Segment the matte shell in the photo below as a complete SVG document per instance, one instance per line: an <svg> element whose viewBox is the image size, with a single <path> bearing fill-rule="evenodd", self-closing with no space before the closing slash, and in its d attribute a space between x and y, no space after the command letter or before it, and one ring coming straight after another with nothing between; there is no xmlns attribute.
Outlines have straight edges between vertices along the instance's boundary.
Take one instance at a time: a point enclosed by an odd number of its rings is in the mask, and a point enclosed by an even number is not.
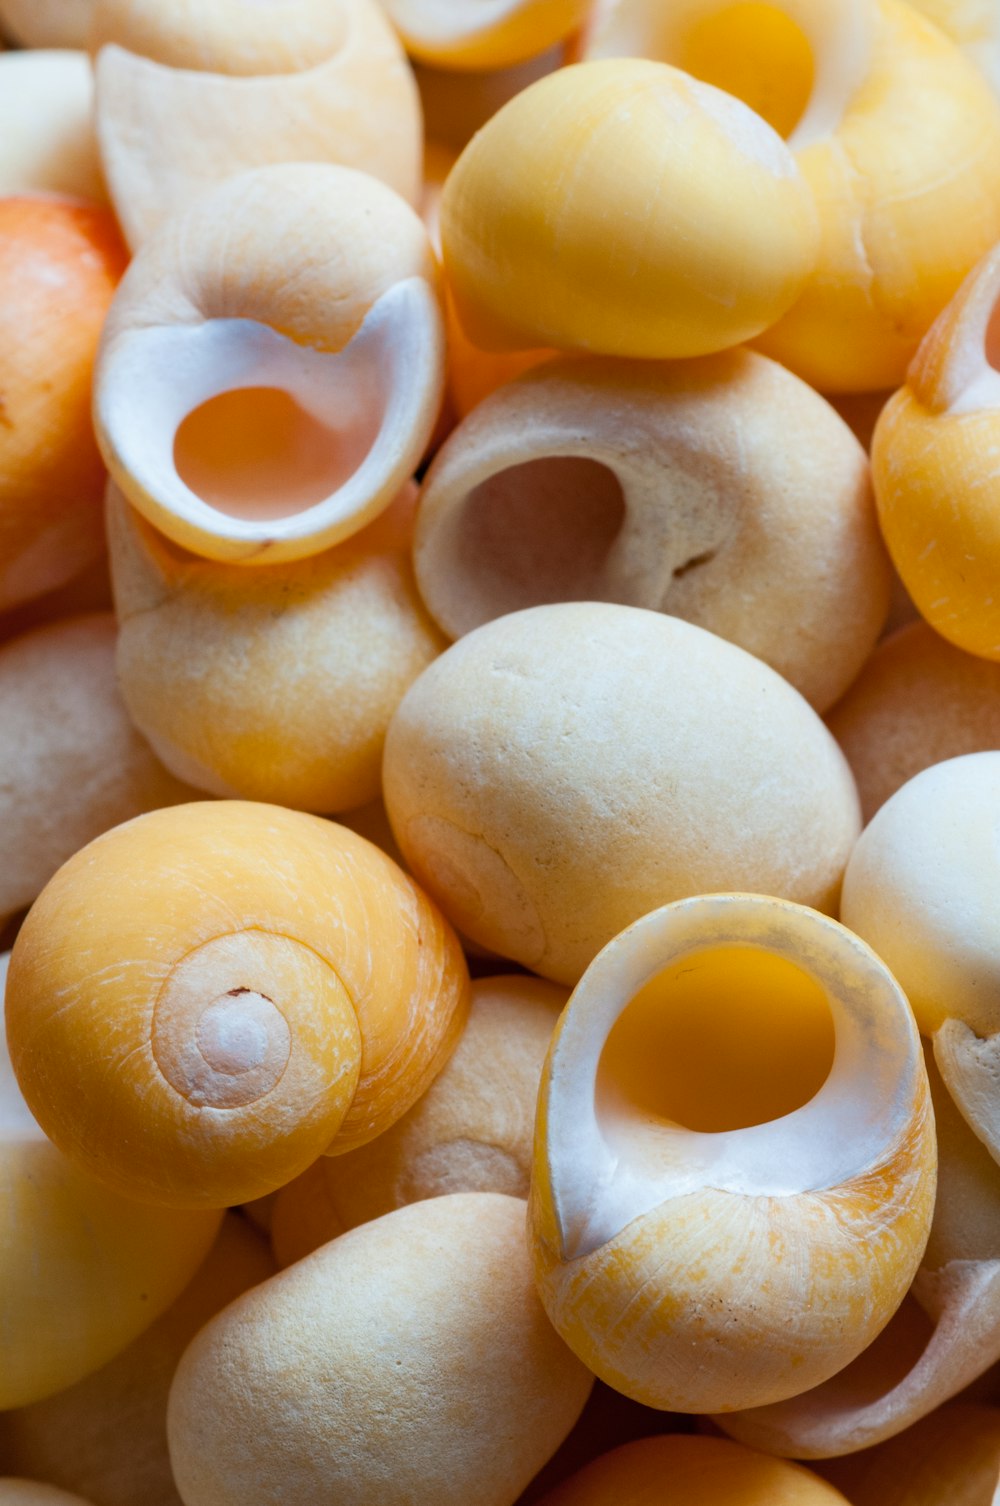
<svg viewBox="0 0 1000 1506"><path fill-rule="evenodd" d="M4 1360L0 1372L0 1411L33 1403L68 1387L101 1366L131 1343L175 1301L207 1254L218 1228L219 1215L213 1212L180 1212L160 1209L125 1198L77 1168L45 1138L19 1093L3 1041L0 1037L0 1328ZM0 992L7 976L8 957L0 957Z"/></svg>
<svg viewBox="0 0 1000 1506"><path fill-rule="evenodd" d="M583 1408L593 1380L554 1334L535 1295L524 1238L524 1202L494 1194L457 1194L410 1205L350 1232L237 1301L203 1330L182 1360L171 1394L168 1422L172 1463L186 1506L393 1506L509 1506L562 1441Z"/></svg>
<svg viewBox="0 0 1000 1506"><path fill-rule="evenodd" d="M92 118L94 86L91 64L85 53L71 50L41 50L0 54L0 193L5 195L38 192L73 195L100 203L107 201Z"/></svg>
<svg viewBox="0 0 1000 1506"><path fill-rule="evenodd" d="M558 70L527 88L500 111L467 146L445 185L441 220L445 267L459 317L472 343L493 350L544 346L631 357L671 358L704 354L738 344L767 328L795 301L814 263L818 244L815 207L789 153L775 132L739 101L662 64L634 60L596 63Z"/></svg>
<svg viewBox="0 0 1000 1506"><path fill-rule="evenodd" d="M921 622L901 629L879 646L850 690L829 714L827 723L845 753L856 780L866 823L902 785L926 768L948 759L1000 747L1000 666L957 649Z"/></svg>
<svg viewBox="0 0 1000 1506"><path fill-rule="evenodd" d="M800 1466L769 1458L725 1440L708 1437L666 1436L634 1441L603 1455L544 1498L540 1506L848 1506L840 1492Z"/></svg>
<svg viewBox="0 0 1000 1506"><path fill-rule="evenodd" d="M559 1012L568 998L565 991L535 978L513 975L477 979L472 985L470 1018L453 1056L423 1097L394 1127L363 1148L346 1155L324 1158L277 1196L272 1223L273 1243L280 1266L288 1265L348 1229L418 1200L458 1192L495 1192L527 1198L530 1175L534 1117L543 1062Z"/></svg>
<svg viewBox="0 0 1000 1506"><path fill-rule="evenodd" d="M63 1488L83 1492L99 1506L180 1506L168 1455L166 1432L167 1397L176 1367L189 1342L212 1317L235 1298L275 1274L267 1244L238 1215L228 1213L207 1259L179 1298L149 1329L106 1365L73 1386L44 1401L0 1415L0 1456L9 1468L51 1481Z"/></svg>
<svg viewBox="0 0 1000 1506"><path fill-rule="evenodd" d="M423 1093L456 1045L467 1007L467 972L457 941L432 904L380 850L341 826L279 807L233 801L179 806L126 823L85 848L60 869L33 907L14 945L6 1015L15 1068L29 1102L56 1142L107 1181L152 1200L187 1206L218 1206L259 1197L293 1179L337 1138L338 1150L364 1143L394 1122Z"/></svg>
<svg viewBox="0 0 1000 1506"><path fill-rule="evenodd" d="M408 551L415 489L409 486L387 513L342 544L304 560L253 569L204 560L172 544L141 518L112 486L109 492L109 535L120 629L117 660L122 692L132 718L168 766L209 794L264 800L318 812L338 812L370 802L380 794L382 753L387 725L406 688L446 645L419 598Z"/></svg>
<svg viewBox="0 0 1000 1506"><path fill-rule="evenodd" d="M454 431L439 451L422 487L415 553L418 584L431 613L452 638L519 607L564 600L615 601L677 615L734 642L773 666L821 712L832 704L855 677L874 647L888 607L890 567L877 527L867 459L857 441L823 398L775 363L743 350L672 365L582 358L545 363L494 392Z"/></svg>
<svg viewBox="0 0 1000 1506"><path fill-rule="evenodd" d="M130 721L119 691L115 670L116 625L110 612L62 619L13 639L0 648L0 916L8 916L31 904L62 863L102 832L141 813L192 799L195 792L166 771Z"/></svg>
<svg viewBox="0 0 1000 1506"><path fill-rule="evenodd" d="M890 1441L824 1467L824 1474L849 1495L852 1506L992 1506L1000 1489L1000 1409L957 1402L941 1408Z"/></svg>
<svg viewBox="0 0 1000 1506"><path fill-rule="evenodd" d="M605 942L655 906L689 895L728 888L769 892L822 908L834 907L844 865L860 829L856 792L844 759L816 715L796 692L760 661L700 628L660 614L621 605L574 603L533 608L489 623L456 643L414 683L389 726L384 769L385 805L407 863L462 931L483 946L560 982L574 983Z"/></svg>
<svg viewBox="0 0 1000 1506"><path fill-rule="evenodd" d="M346 167L291 163L235 175L151 237L129 267L105 325L95 379L94 419L99 443L113 478L132 505L176 544L215 560L263 565L309 557L354 534L388 508L418 465L434 428L444 391L444 326L438 299L439 271L425 228L406 203L376 179Z"/></svg>
<svg viewBox="0 0 1000 1506"><path fill-rule="evenodd" d="M22 45L31 48L82 48L86 46L92 16L96 0L0 0L0 25Z"/></svg>
<svg viewBox="0 0 1000 1506"><path fill-rule="evenodd" d="M385 9L410 55L437 66L459 69L503 69L539 55L575 31L587 14L589 0L490 0L470 8L467 0L384 0Z"/></svg>
<svg viewBox="0 0 1000 1506"><path fill-rule="evenodd" d="M910 4L925 15L956 41L976 64L990 82L995 92L1000 93L1000 15L989 0L909 0Z"/></svg>
<svg viewBox="0 0 1000 1506"><path fill-rule="evenodd" d="M96 56L98 138L109 188L126 237L134 249L166 220L233 175L255 167L286 162L336 163L372 174L413 203L419 194L422 133L419 98L405 57L378 0L286 0L279 6L257 6L250 26L241 0L97 0L90 42Z"/></svg>
<svg viewBox="0 0 1000 1506"><path fill-rule="evenodd" d="M46 1484L20 1479L0 1478L0 1506L90 1506L90 1503L75 1494L71 1495L55 1487Z"/></svg>

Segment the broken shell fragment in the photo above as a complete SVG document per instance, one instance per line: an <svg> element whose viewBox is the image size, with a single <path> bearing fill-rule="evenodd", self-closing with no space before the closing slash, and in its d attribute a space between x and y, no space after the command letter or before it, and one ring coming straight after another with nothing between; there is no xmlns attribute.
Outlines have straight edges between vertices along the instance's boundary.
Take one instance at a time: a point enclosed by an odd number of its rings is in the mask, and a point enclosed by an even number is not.
<svg viewBox="0 0 1000 1506"><path fill-rule="evenodd" d="M7 1019L12 1058L26 1097L57 1145L112 1185L148 1199L184 1207L216 1207L257 1198L293 1179L327 1149L353 1149L392 1125L424 1092L456 1045L467 1010L468 974L457 941L432 904L381 851L341 826L279 807L232 801L181 806L137 818L96 840L63 866L36 901L15 942L8 987Z"/></svg>
<svg viewBox="0 0 1000 1506"><path fill-rule="evenodd" d="M228 178L255 167L283 163L336 163L374 175L413 204L419 195L422 130L417 88L401 47L377 0L286 0L280 5L254 5L252 25L238 0L97 0L89 43L96 56L98 138L107 181L126 237L134 249L167 219Z"/></svg>
<svg viewBox="0 0 1000 1506"><path fill-rule="evenodd" d="M618 60L560 69L525 89L490 120L463 152L444 187L441 220L445 267L459 317L471 342L486 349L526 349L544 346L629 357L670 358L707 354L748 340L775 322L796 299L815 261L819 235L813 198L779 136L740 101L660 63Z"/></svg>
<svg viewBox="0 0 1000 1506"><path fill-rule="evenodd" d="M171 1305L193 1276L215 1238L220 1216L214 1212L165 1210L125 1198L81 1170L47 1140L20 1093L0 1031L0 1328L3 1334L3 1363L0 1367L0 1412L33 1403L73 1385L124 1349ZM0 998L7 978L9 955L0 957Z"/></svg>
<svg viewBox="0 0 1000 1506"><path fill-rule="evenodd" d="M186 1506L268 1506L328 1502L412 1506L510 1506L567 1435L586 1402L593 1380L550 1327L534 1290L524 1234L525 1204L519 1199L479 1192L417 1202L349 1232L236 1301L201 1331L182 1360L169 1399L168 1428L174 1473Z"/></svg>
<svg viewBox="0 0 1000 1506"><path fill-rule="evenodd" d="M393 509L412 514L412 498L404 496L372 524L343 543L306 559L252 569L199 558L169 542L132 509L113 485L109 489L108 521L116 606L121 625L116 658L122 694L134 722L168 768L210 794L265 801L322 813L340 812L373 801L380 793L382 752L388 722L407 688L446 645L417 595L405 528L391 538L388 523Z"/></svg>
<svg viewBox="0 0 1000 1506"><path fill-rule="evenodd" d="M677 615L717 634L769 663L820 711L829 707L854 679L875 645L888 605L889 567L875 517L867 460L861 447L827 402L776 363L742 349L683 364L628 363L593 357L551 362L505 385L479 406L449 437L423 483L415 548L417 578L423 598L440 626L454 638L508 611L559 600L615 601Z"/></svg>
<svg viewBox="0 0 1000 1506"><path fill-rule="evenodd" d="M921 338L972 267L1000 239L1000 105L980 72L947 36L899 0L771 0L765 4L734 4L727 0L607 0L596 7L581 49L582 57L646 56L683 68L753 105L786 137L820 213L821 247L814 271L788 314L758 339L760 348L825 392L875 390L899 385Z"/></svg>
<svg viewBox="0 0 1000 1506"><path fill-rule="evenodd" d="M150 240L131 264L107 319L95 380L95 424L108 467L127 499L175 543L212 559L267 565L312 555L357 532L391 504L420 460L434 426L444 389L444 338L433 253L421 221L397 195L373 178L344 167L290 164L234 176Z"/></svg>
<svg viewBox="0 0 1000 1506"><path fill-rule="evenodd" d="M842 1370L883 1329L905 1296L927 1243L934 1203L936 1156L928 1085L915 1024L899 986L873 952L845 928L813 911L763 896L717 894L685 900L643 917L606 947L581 979L556 1029L540 1093L530 1211L536 1278L548 1315L572 1349L605 1381L647 1405L681 1412L729 1411L793 1396Z"/></svg>
<svg viewBox="0 0 1000 1506"><path fill-rule="evenodd" d="M642 914L673 900L722 888L769 892L823 909L835 907L844 865L861 828L856 793L843 756L815 713L787 683L759 660L701 628L645 609L605 603L563 603L527 609L487 623L453 644L409 689L389 726L384 765L385 806L407 864L463 933L488 949L566 985L574 983L604 944Z"/></svg>

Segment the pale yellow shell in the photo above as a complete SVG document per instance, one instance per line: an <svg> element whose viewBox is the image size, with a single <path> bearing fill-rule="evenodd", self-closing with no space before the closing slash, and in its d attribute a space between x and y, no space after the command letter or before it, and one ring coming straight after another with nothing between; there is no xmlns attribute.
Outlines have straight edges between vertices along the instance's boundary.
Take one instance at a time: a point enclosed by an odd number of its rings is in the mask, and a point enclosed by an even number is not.
<svg viewBox="0 0 1000 1506"><path fill-rule="evenodd" d="M103 202L107 199L92 118L94 86L90 61L83 52L66 49L4 53L0 58L0 193L7 195L28 192L52 192Z"/></svg>

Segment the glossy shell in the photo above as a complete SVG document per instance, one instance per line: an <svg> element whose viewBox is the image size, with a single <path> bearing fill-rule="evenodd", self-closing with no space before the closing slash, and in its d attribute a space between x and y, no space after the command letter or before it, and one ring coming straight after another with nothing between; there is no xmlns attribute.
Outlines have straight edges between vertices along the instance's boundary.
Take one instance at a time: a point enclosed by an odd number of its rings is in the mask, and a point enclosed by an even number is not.
<svg viewBox="0 0 1000 1506"><path fill-rule="evenodd" d="M12 1056L24 1093L57 1144L111 1183L154 1200L186 1206L220 1206L259 1197L295 1177L337 1139L338 1150L364 1143L394 1122L425 1090L457 1043L467 1006L467 973L457 942L433 906L388 858L343 827L278 807L233 801L182 806L136 819L96 840L62 867L35 904L15 944L6 1006Z"/></svg>

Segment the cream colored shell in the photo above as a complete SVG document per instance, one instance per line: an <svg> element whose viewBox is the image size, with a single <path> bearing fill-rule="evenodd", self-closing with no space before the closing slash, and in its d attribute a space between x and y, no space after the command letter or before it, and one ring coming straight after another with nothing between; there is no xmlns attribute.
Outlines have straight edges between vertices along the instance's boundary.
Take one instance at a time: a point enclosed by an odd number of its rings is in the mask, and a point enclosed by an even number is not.
<svg viewBox="0 0 1000 1506"><path fill-rule="evenodd" d="M1000 93L1000 12L994 0L909 0L910 4L925 15L956 41L976 64L990 82L995 92Z"/></svg>
<svg viewBox="0 0 1000 1506"><path fill-rule="evenodd" d="M0 1478L0 1506L90 1506L90 1503L75 1494L71 1495L53 1486L23 1479Z"/></svg>
<svg viewBox="0 0 1000 1506"><path fill-rule="evenodd" d="M419 100L411 71L377 0L286 0L279 6L256 6L251 26L241 0L97 0L90 43L96 55L98 137L105 173L127 240L135 248L162 222L229 177L257 166L287 162L337 163L375 175L413 204L419 194L422 135Z"/></svg>
<svg viewBox="0 0 1000 1506"><path fill-rule="evenodd" d="M0 645L0 918L30 905L63 862L101 833L140 813L191 799L195 793L165 770L131 722L120 695L115 670L116 626L110 612L67 618L36 629Z"/></svg>
<svg viewBox="0 0 1000 1506"><path fill-rule="evenodd" d="M226 1305L275 1273L267 1244L237 1214L227 1214L209 1256L179 1298L149 1329L106 1365L68 1389L35 1405L0 1414L0 1457L7 1467L88 1495L100 1506L181 1506L169 1462L166 1433L166 1408L170 1385L182 1353L199 1330Z"/></svg>
<svg viewBox="0 0 1000 1506"><path fill-rule="evenodd" d="M82 48L86 46L96 0L0 0L0 25L22 45L29 48Z"/></svg>
<svg viewBox="0 0 1000 1506"><path fill-rule="evenodd" d="M958 1402L939 1409L892 1440L824 1467L823 1473L848 1495L853 1506L992 1506L1000 1492L1000 1408Z"/></svg>
<svg viewBox="0 0 1000 1506"><path fill-rule="evenodd" d="M908 1297L879 1338L837 1377L788 1401L715 1419L727 1432L754 1447L798 1458L822 1458L853 1454L912 1430L926 1419L933 1440L938 1410L1000 1359L1000 1169L960 1116L925 1044L925 1056L933 1103L938 1154L938 1191L927 1248ZM919 1496L912 1506L924 1506Z"/></svg>
<svg viewBox="0 0 1000 1506"><path fill-rule="evenodd" d="M929 766L957 756L1000 748L1000 666L957 649L921 622L901 629L879 646L855 683L826 719L844 752L856 779L866 823L902 785Z"/></svg>
<svg viewBox="0 0 1000 1506"><path fill-rule="evenodd" d="M813 911L759 895L715 894L654 910L614 939L589 966L561 1017L542 1077L529 1219L537 1282L548 1315L571 1347L604 1381L647 1405L667 1410L728 1412L789 1398L837 1373L875 1338L905 1297L927 1242L934 1204L936 1157L930 1099L919 1040L905 997L879 958L845 928ZM726 1057L723 1041L739 1029L747 1032L747 1051Z"/></svg>
<svg viewBox="0 0 1000 1506"><path fill-rule="evenodd" d="M437 294L438 270L426 233L416 214L383 183L346 167L288 164L234 176L152 237L129 267L109 314L95 374L95 425L108 469L130 502L174 542L213 559L265 565L315 554L358 531L388 507L417 466L434 426L444 389L444 332Z"/></svg>
<svg viewBox="0 0 1000 1506"><path fill-rule="evenodd" d="M384 769L385 804L406 861L465 935L559 982L572 983L611 936L654 907L688 895L726 888L766 891L825 909L836 904L841 874L860 827L854 784L838 749L806 702L765 664L700 628L650 611L620 605L571 603L533 608L489 623L452 646L409 690L389 728Z"/></svg>
<svg viewBox="0 0 1000 1506"><path fill-rule="evenodd" d="M904 987L922 1031L933 1039L938 1067L970 1126L1000 1162L1000 1110L996 1088L1000 1065L1000 946L996 918L1000 889L1000 751L973 754L931 766L897 791L863 832L846 870L841 906L842 919L879 951Z"/></svg>
<svg viewBox="0 0 1000 1506"><path fill-rule="evenodd" d="M91 64L85 53L66 49L4 53L0 58L0 195L30 192L52 192L104 202L106 197L92 117L94 86Z"/></svg>
<svg viewBox="0 0 1000 1506"><path fill-rule="evenodd" d="M76 1167L45 1138L18 1089L3 1036L0 1031L0 1331L3 1335L3 1363L0 1369L0 1413L53 1395L94 1371L128 1346L175 1301L207 1254L217 1231L220 1215L211 1211L181 1212L153 1207L124 1197ZM6 981L10 955L0 956L0 997Z"/></svg>
<svg viewBox="0 0 1000 1506"><path fill-rule="evenodd" d="M494 1194L457 1194L410 1205L350 1232L237 1301L203 1330L183 1358L171 1393L168 1422L172 1463L185 1506L263 1506L272 1503L355 1506L509 1506L566 1436L586 1402L592 1379L553 1332L535 1295L524 1240L524 1202Z"/></svg>
<svg viewBox="0 0 1000 1506"><path fill-rule="evenodd" d="M418 584L431 613L452 638L519 607L564 600L614 601L670 613L710 630L765 660L822 712L848 687L872 651L888 607L890 566L877 527L867 460L853 435L823 399L776 363L742 350L670 366L592 358L550 362L507 384L477 407L443 445L423 485L415 551Z"/></svg>
<svg viewBox="0 0 1000 1506"><path fill-rule="evenodd" d="M454 1055L419 1102L391 1129L363 1148L346 1155L324 1158L278 1195L272 1222L272 1238L279 1265L287 1266L346 1230L415 1201L457 1192L494 1192L527 1198L530 1176L535 1109L543 1062L566 991L532 977L509 975L474 980L469 1020Z"/></svg>
<svg viewBox="0 0 1000 1506"><path fill-rule="evenodd" d="M408 548L414 491L408 487L389 511L400 515L395 529L388 513L342 544L304 560L253 569L201 559L171 544L136 513L111 486L108 517L116 607L121 625L117 658L122 693L134 721L167 766L210 794L268 801L312 811L335 813L373 801L380 793L382 752L387 725L405 690L446 644L424 609L414 583Z"/></svg>

